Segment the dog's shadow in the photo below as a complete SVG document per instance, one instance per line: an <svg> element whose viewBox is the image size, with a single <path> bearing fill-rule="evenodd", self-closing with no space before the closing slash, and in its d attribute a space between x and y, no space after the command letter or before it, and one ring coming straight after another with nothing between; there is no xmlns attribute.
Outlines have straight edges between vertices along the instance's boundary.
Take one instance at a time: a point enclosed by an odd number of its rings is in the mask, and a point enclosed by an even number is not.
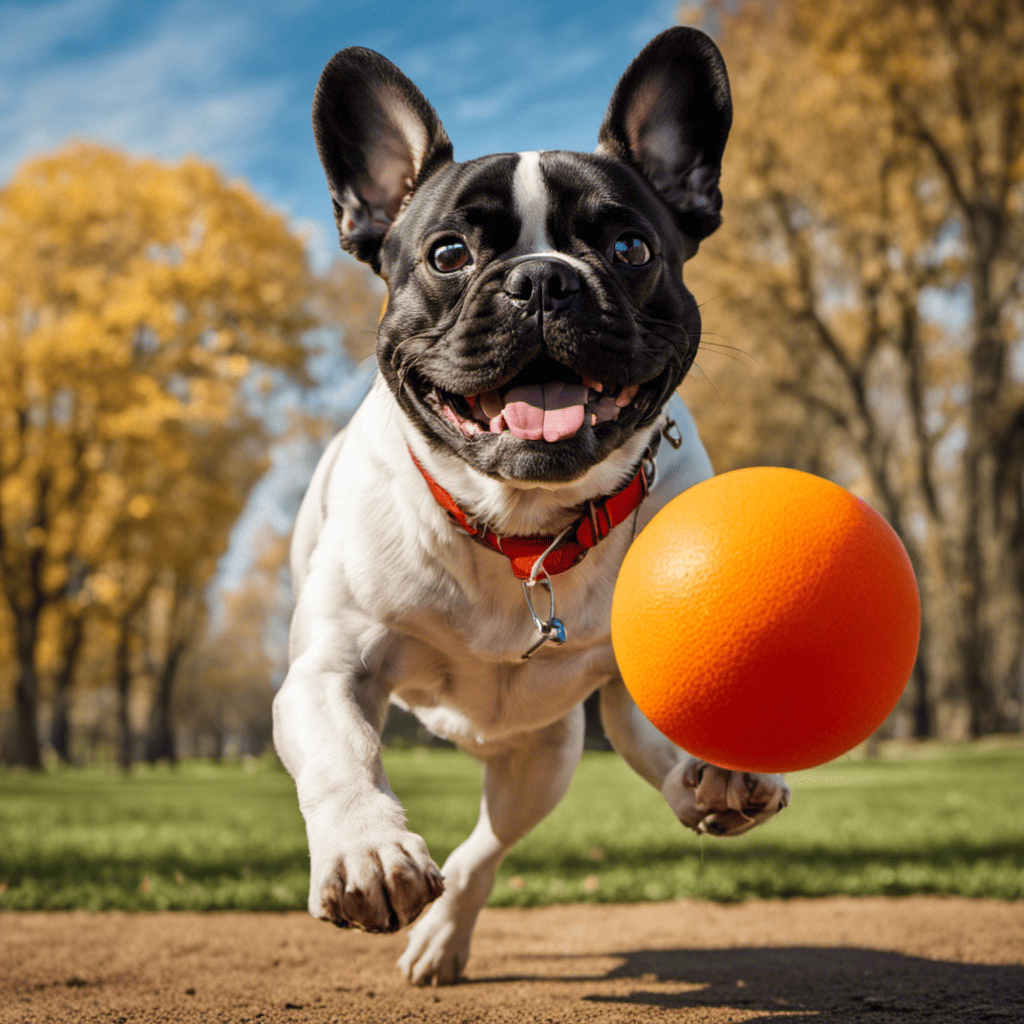
<svg viewBox="0 0 1024 1024"><path fill-rule="evenodd" d="M744 1019L748 1024L760 1020L781 1024L818 1020L888 1022L945 1022L963 1024L1024 1022L1024 967L963 964L856 947L770 947L758 948L638 950L606 953L622 963L602 975L581 975L569 970L558 980L585 983L619 981L615 992L581 994L583 1001L640 1005L666 1009L725 1008L771 1015ZM638 982L635 989L623 993L622 980ZM575 956L557 957L543 956L543 960L577 960ZM553 980L546 971L543 980Z"/></svg>

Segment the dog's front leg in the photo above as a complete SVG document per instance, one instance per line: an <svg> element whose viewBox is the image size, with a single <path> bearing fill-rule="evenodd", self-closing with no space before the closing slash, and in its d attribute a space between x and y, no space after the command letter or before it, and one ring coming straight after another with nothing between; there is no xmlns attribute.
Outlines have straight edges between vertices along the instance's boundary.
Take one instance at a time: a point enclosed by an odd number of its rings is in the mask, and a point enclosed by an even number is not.
<svg viewBox="0 0 1024 1024"><path fill-rule="evenodd" d="M583 715L581 705L563 719L537 731L515 737L492 748L469 749L484 762L484 780L479 819L471 835L450 855L443 867L446 892L411 929L408 946L398 965L413 984L451 984L458 980L467 961L473 926L491 891L499 864L510 848L545 817L565 795L583 748Z"/></svg>
<svg viewBox="0 0 1024 1024"><path fill-rule="evenodd" d="M688 755L659 732L636 706L620 678L606 684L601 691L601 716L606 735L614 747L633 769L661 792L680 821L697 832L722 836L738 835L767 820L789 804L790 791L781 775L728 770Z"/></svg>
<svg viewBox="0 0 1024 1024"><path fill-rule="evenodd" d="M347 633L322 621L308 634L314 637L293 664L274 702L274 741L280 757L294 779L306 825L310 855L309 912L342 927L351 925L373 932L395 931L413 920L444 890L443 881L421 837L407 830L404 811L391 790L382 765L380 733L388 696L359 656L350 649Z"/></svg>

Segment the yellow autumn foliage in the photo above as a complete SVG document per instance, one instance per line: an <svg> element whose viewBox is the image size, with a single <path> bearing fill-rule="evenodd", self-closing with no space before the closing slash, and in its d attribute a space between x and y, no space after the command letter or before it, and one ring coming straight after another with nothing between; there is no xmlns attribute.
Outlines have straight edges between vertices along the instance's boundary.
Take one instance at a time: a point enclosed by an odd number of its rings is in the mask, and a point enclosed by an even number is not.
<svg viewBox="0 0 1024 1024"><path fill-rule="evenodd" d="M303 379L313 280L302 243L283 220L241 183L229 183L214 169L191 157L173 166L91 145L77 145L24 164L0 191L0 474L0 591L3 663L19 667L19 687L28 686L40 651L57 649L40 641L44 610L67 604L77 615L88 609L116 616L128 612L162 569L187 574L197 587L210 578L250 488L266 466L257 375Z"/></svg>
<svg viewBox="0 0 1024 1024"><path fill-rule="evenodd" d="M783 463L833 476L872 500L903 535L920 577L925 615L923 653L904 710L903 728L958 737L1012 727L1022 722L1024 647L1024 51L1024 0L789 0L785 3L710 0L705 9L725 53L736 114L723 169L724 224L687 271L687 281L702 303L705 341L685 390L719 470L752 463Z"/></svg>

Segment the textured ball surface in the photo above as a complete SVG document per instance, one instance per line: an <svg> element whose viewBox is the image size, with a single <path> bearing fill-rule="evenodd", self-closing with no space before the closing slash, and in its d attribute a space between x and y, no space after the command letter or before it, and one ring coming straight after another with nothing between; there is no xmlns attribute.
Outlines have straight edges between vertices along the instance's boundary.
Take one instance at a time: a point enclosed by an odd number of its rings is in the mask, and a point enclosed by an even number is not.
<svg viewBox="0 0 1024 1024"><path fill-rule="evenodd" d="M920 635L920 603L912 565L896 533L871 506L832 482L810 474L782 468L752 468L721 474L690 488L661 509L628 550L615 589L611 620L612 641L621 674L637 705L657 728L688 752L721 767L762 772L792 771L826 763L866 739L893 709L912 671Z"/></svg>

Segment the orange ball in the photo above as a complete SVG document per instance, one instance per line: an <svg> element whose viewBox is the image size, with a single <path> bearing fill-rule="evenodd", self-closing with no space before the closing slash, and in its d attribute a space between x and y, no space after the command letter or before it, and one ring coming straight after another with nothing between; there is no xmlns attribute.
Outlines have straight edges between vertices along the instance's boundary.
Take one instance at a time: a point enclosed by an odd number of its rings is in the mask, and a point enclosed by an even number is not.
<svg viewBox="0 0 1024 1024"><path fill-rule="evenodd" d="M920 602L911 562L896 533L871 506L830 481L799 471L780 468L752 468L721 474L688 489L661 509L628 550L616 584L611 615L612 640L621 674L637 705L661 732L692 754L724 768L768 772L790 771L816 766L837 757L868 737L894 708L914 665L920 634Z"/></svg>

